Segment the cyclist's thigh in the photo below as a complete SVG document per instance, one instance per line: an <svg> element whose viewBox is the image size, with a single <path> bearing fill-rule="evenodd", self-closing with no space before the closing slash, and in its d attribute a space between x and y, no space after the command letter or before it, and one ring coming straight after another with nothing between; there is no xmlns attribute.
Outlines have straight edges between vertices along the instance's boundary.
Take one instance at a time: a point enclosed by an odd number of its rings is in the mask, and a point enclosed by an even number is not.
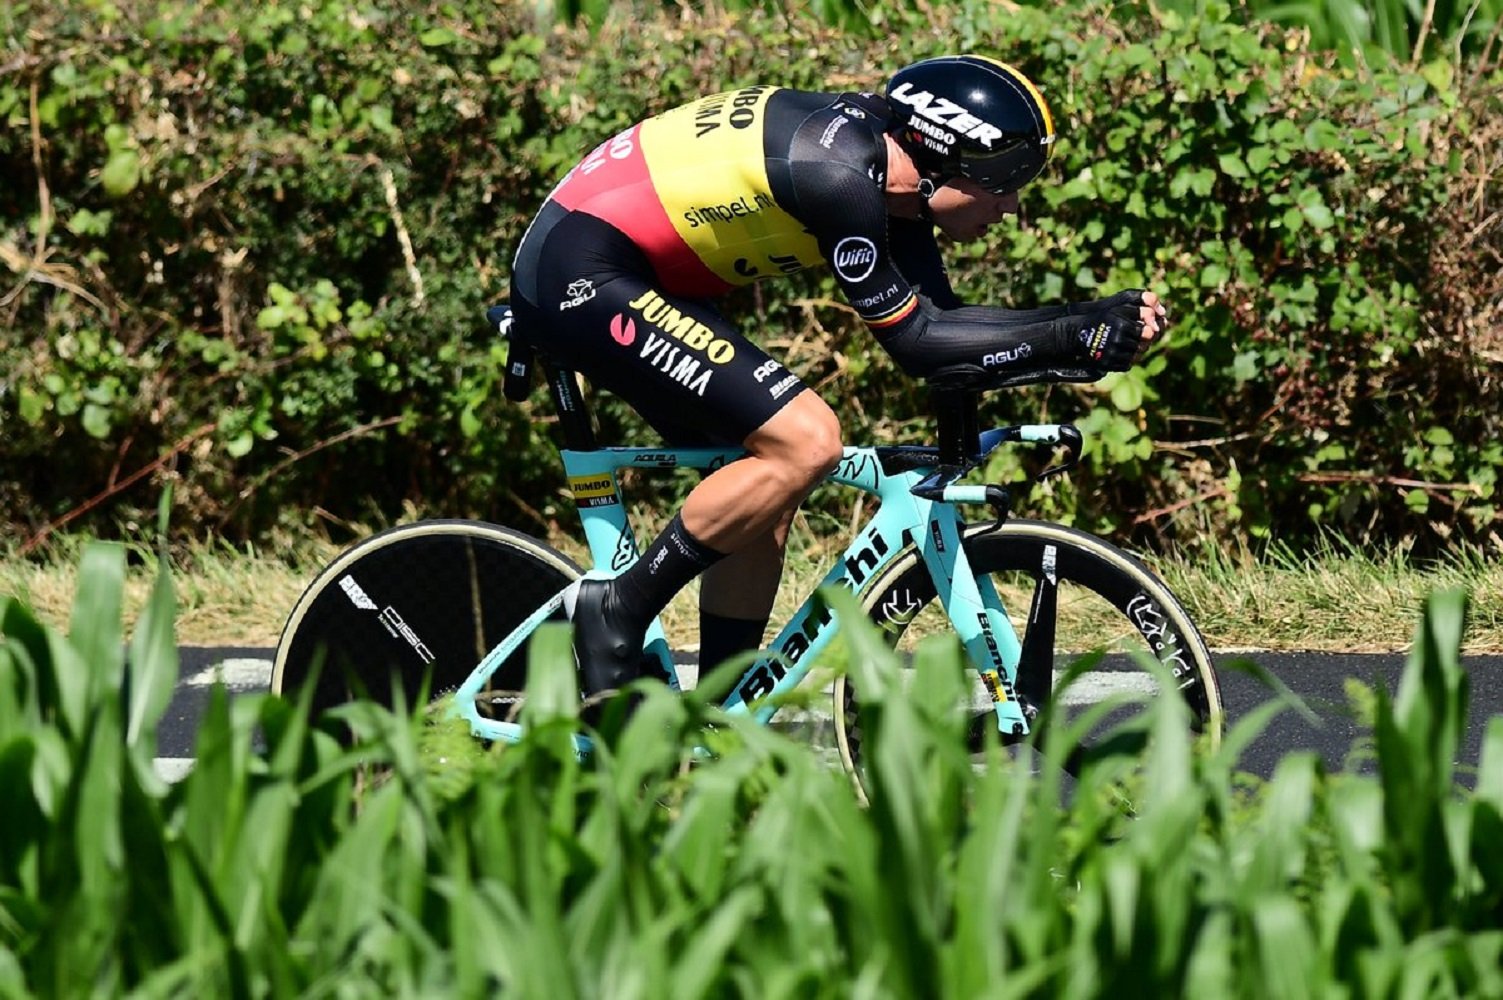
<svg viewBox="0 0 1503 1000"><path fill-rule="evenodd" d="M705 301L672 295L661 286L638 248L612 227L579 212L553 226L538 262L538 301L530 321L530 336L538 347L626 400L672 444L739 444L804 390L803 382L741 333Z"/></svg>

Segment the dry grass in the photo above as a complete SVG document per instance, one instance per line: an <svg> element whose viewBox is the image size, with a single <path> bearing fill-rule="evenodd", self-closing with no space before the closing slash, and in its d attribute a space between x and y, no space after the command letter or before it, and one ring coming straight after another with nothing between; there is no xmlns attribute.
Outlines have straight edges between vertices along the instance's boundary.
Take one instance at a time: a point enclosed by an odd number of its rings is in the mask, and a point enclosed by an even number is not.
<svg viewBox="0 0 1503 1000"><path fill-rule="evenodd" d="M277 554L208 545L197 546L172 554L173 576L178 605L177 634L180 644L194 645L274 647L285 617L321 563L335 554L334 546L307 543ZM83 541L67 539L55 543L38 559L0 558L0 596L16 596L28 604L45 624L66 628L77 584L77 556ZM158 563L150 547L132 544L125 591L125 619L130 628L146 603Z"/></svg>
<svg viewBox="0 0 1503 1000"><path fill-rule="evenodd" d="M1205 637L1213 646L1362 652L1408 649L1426 595L1436 590L1459 587L1469 590L1471 599L1464 649L1470 653L1503 651L1503 562L1496 553L1458 551L1438 560L1416 563L1400 550L1372 556L1332 542L1318 551L1298 556L1282 552L1257 559L1245 552L1232 555L1219 552L1200 558L1181 556L1157 561L1156 568L1191 611Z"/></svg>

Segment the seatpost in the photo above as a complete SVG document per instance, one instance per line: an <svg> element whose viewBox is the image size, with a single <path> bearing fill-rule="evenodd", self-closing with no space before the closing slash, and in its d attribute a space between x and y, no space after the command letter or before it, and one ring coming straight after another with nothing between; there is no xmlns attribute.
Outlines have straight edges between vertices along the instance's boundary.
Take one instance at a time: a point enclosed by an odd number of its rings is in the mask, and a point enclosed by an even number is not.
<svg viewBox="0 0 1503 1000"><path fill-rule="evenodd" d="M575 371L561 368L545 360L543 364L551 394L560 420L565 448L577 451L595 450L598 446L589 409L580 389Z"/></svg>
<svg viewBox="0 0 1503 1000"><path fill-rule="evenodd" d="M936 416L941 465L959 466L972 464L980 459L979 393L973 390L935 388L932 393L931 399Z"/></svg>

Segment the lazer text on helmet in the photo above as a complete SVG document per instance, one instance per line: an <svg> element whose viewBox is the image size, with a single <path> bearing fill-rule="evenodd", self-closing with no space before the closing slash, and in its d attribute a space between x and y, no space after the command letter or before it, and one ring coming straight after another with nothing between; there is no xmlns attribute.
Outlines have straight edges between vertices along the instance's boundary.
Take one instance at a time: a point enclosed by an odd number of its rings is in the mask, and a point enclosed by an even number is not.
<svg viewBox="0 0 1503 1000"><path fill-rule="evenodd" d="M928 91L915 91L910 83L905 81L891 91L889 98L908 105L920 116L979 142L988 148L992 147L993 141L1003 136L1002 131L978 118L964 107L944 98L938 98Z"/></svg>

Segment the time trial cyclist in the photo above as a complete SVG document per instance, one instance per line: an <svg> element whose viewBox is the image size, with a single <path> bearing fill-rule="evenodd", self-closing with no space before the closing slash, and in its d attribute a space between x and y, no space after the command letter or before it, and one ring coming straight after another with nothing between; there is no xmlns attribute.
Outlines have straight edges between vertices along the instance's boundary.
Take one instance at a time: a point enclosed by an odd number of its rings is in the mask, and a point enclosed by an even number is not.
<svg viewBox="0 0 1503 1000"><path fill-rule="evenodd" d="M709 96L637 123L603 143L572 169L547 198L519 245L512 273L513 336L623 398L675 447L741 445L747 456L706 475L637 562L613 580L582 579L567 598L585 694L619 687L638 676L646 627L678 591L700 574L701 665L760 645L776 593L786 539L796 508L843 456L840 423L831 406L715 309L717 296L755 280L825 265L874 338L907 374L933 382L1050 373L1080 381L1128 368L1158 332L1165 312L1154 293L1134 290L1091 302L1025 310L964 305L950 286L935 236L936 229L954 240L973 240L1019 207L1018 190L1042 172L1057 136L1053 116L1040 90L1017 68L979 55L926 58L895 73L882 94L812 92L761 85Z"/></svg>

